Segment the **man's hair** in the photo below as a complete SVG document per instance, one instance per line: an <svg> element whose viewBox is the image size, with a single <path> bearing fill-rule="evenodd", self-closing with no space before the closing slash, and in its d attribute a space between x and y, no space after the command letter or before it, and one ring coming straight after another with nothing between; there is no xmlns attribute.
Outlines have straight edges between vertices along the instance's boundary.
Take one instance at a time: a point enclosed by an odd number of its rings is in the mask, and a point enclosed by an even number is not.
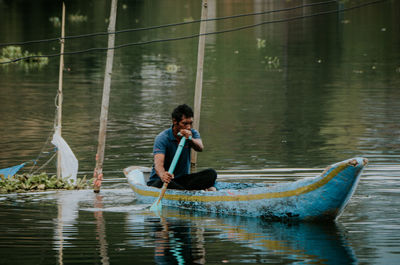
<svg viewBox="0 0 400 265"><path fill-rule="evenodd" d="M186 118L190 118L193 117L193 110L188 105L184 104L177 106L173 111L171 115L173 120L175 120L178 122L180 122L182 120L183 114Z"/></svg>

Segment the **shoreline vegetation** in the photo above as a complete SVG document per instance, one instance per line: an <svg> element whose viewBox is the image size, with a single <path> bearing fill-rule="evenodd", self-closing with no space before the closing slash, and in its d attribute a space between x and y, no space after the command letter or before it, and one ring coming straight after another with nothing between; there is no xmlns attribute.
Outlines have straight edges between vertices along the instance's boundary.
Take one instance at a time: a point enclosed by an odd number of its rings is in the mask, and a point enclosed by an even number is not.
<svg viewBox="0 0 400 265"><path fill-rule="evenodd" d="M21 192L43 191L54 190L76 190L92 188L92 184L93 180L87 180L85 176L81 178L77 178L75 183L71 180L61 178L57 178L57 175L50 176L45 173L41 173L40 175L33 175L23 174L19 175L11 176L7 178L3 175L0 175L0 194L14 193Z"/></svg>

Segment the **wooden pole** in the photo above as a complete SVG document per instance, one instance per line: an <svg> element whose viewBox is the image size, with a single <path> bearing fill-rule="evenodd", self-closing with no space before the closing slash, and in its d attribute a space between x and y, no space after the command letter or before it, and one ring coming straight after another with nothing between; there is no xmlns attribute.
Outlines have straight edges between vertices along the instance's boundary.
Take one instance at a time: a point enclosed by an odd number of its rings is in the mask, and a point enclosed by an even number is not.
<svg viewBox="0 0 400 265"><path fill-rule="evenodd" d="M63 1L62 6L62 18L61 33L60 46L61 44L60 51L60 58L59 73L58 94L57 115L57 125L55 133L59 134L59 136L61 136L62 126L62 109L63 93L62 89L63 81L64 57L63 55L64 51L64 45L65 39L64 41L65 33L65 4ZM61 179L61 155L59 150L57 153L57 177Z"/></svg>
<svg viewBox="0 0 400 265"><path fill-rule="evenodd" d="M206 21L202 21L200 24L200 32L198 48L197 65L196 86L195 86L194 109L194 117L193 128L199 131L200 117L201 105L202 93L203 71L204 55L205 41L206 25ZM207 4L207 0L203 0L202 5L201 20L206 20L208 16L207 13L208 13ZM197 154L193 149L192 151L191 158L191 162L192 168L195 168L197 161Z"/></svg>
<svg viewBox="0 0 400 265"><path fill-rule="evenodd" d="M103 177L102 170L103 166L107 124L110 92L111 80L114 52L115 34L108 34L108 49L107 54L105 74L103 88L102 104L101 109L100 124L98 140L98 147L96 157L96 166L94 172L94 192L98 193L100 191L101 183ZM111 6L110 17L109 23L108 32L115 32L116 19L117 11L117 0L112 0Z"/></svg>

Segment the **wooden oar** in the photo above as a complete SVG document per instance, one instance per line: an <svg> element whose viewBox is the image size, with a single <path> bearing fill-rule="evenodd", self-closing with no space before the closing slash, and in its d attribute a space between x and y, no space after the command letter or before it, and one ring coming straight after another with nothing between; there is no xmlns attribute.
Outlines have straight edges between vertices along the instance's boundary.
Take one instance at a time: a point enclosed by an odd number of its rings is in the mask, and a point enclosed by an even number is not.
<svg viewBox="0 0 400 265"><path fill-rule="evenodd" d="M185 143L186 138L184 137L182 137L179 144L171 164L169 170L167 171L171 174L173 174L175 168L178 161L183 148ZM168 184L169 183L164 183L162 188L160 192L160 194L158 198L153 204L150 208L150 210L155 211L160 211L162 207L162 205L161 201L166 191Z"/></svg>

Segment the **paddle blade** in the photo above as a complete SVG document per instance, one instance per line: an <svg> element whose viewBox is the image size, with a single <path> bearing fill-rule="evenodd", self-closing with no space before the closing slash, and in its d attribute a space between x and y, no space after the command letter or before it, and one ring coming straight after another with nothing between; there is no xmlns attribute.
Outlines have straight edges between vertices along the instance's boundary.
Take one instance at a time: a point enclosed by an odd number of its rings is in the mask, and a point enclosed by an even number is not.
<svg viewBox="0 0 400 265"><path fill-rule="evenodd" d="M164 183L159 196L152 206L150 208L151 211L157 211L161 212L162 207L162 203L161 202L164 195L166 191L168 184L169 183Z"/></svg>
<svg viewBox="0 0 400 265"><path fill-rule="evenodd" d="M161 212L162 208L162 205L161 200L157 199L150 208L151 211L157 212Z"/></svg>

